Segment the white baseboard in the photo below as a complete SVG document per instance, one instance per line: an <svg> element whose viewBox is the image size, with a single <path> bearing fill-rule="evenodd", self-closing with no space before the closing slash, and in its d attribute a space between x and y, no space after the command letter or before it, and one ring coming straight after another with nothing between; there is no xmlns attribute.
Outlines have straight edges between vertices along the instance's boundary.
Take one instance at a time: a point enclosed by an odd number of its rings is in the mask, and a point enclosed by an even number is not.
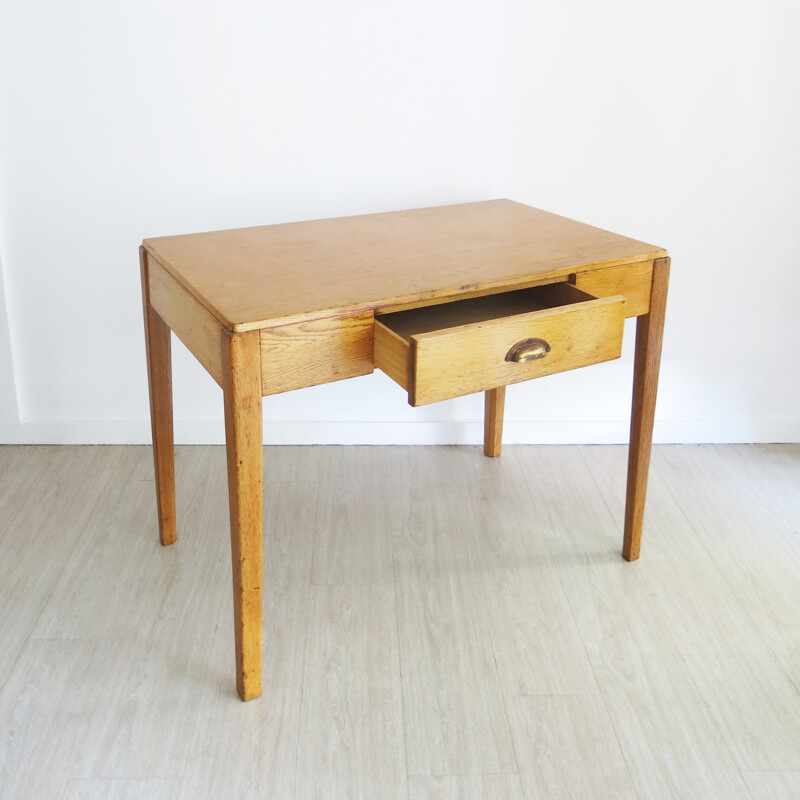
<svg viewBox="0 0 800 800"><path fill-rule="evenodd" d="M287 445L336 444L402 445L455 444L480 445L483 435L483 420L433 422L352 422L318 421L264 422L264 444ZM0 444L150 444L149 421L56 421L32 420L14 424L0 424ZM800 442L800 419L780 420L735 420L689 421L660 420L655 423L654 443L755 443ZM508 420L504 426L503 442L507 444L603 444L628 443L628 421L564 421L522 422ZM224 428L221 421L175 421L176 444L224 444Z"/></svg>

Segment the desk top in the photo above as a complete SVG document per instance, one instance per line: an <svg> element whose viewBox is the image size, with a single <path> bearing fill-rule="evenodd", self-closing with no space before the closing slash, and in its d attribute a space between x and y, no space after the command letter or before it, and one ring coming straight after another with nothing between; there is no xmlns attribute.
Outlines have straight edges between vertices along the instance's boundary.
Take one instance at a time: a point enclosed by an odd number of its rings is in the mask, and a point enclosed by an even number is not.
<svg viewBox="0 0 800 800"><path fill-rule="evenodd" d="M255 329L283 318L415 306L437 299L498 291L505 287L530 285L577 271L644 261L667 255L663 249L508 200L482 202L340 218L146 239L143 246L225 326L236 331Z"/></svg>

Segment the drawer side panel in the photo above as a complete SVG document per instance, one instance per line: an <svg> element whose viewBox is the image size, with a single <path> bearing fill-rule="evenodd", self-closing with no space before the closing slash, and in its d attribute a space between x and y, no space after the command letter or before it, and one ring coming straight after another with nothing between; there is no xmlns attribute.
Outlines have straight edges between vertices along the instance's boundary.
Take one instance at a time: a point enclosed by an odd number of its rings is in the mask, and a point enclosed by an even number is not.
<svg viewBox="0 0 800 800"><path fill-rule="evenodd" d="M402 387L408 390L409 372L409 342L377 320L376 319L374 335L374 364Z"/></svg>

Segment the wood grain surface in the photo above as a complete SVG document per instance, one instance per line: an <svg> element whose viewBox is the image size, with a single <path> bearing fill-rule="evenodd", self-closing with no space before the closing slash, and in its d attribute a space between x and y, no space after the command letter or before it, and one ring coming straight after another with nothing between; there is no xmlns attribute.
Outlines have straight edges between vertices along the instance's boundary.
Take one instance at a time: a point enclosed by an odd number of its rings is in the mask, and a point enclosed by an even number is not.
<svg viewBox="0 0 800 800"><path fill-rule="evenodd" d="M151 417L151 426L160 542L166 546L176 541L176 512L175 501L173 408L172 385L171 334L168 325L152 305L152 276L158 273L159 266L150 258L144 249L140 247L140 259L149 393Z"/></svg>
<svg viewBox="0 0 800 800"><path fill-rule="evenodd" d="M623 554L627 560L632 561L639 558L653 429L670 266L670 258L661 258L655 262L653 270L650 311L637 319L628 475Z"/></svg>
<svg viewBox="0 0 800 800"><path fill-rule="evenodd" d="M263 512L263 441L261 359L258 332L226 335L221 349L224 367L224 404L229 496L237 691L244 701L261 695L262 673Z"/></svg>
<svg viewBox="0 0 800 800"><path fill-rule="evenodd" d="M268 395L371 373L374 369L373 360L373 316L371 311L337 317L308 320L265 329L260 332L260 344L262 356L262 394Z"/></svg>
<svg viewBox="0 0 800 800"><path fill-rule="evenodd" d="M505 385L485 391L484 418L484 455L491 457L498 457L501 453L505 395Z"/></svg>
<svg viewBox="0 0 800 800"><path fill-rule="evenodd" d="M280 323L281 319L298 315L329 315L333 312L410 307L456 296L467 296L545 282L591 268L636 263L667 255L661 248L507 200L490 201L340 218L146 239L143 246L229 329L240 331Z"/></svg>
<svg viewBox="0 0 800 800"><path fill-rule="evenodd" d="M626 317L634 317L649 313L653 266L653 262L647 261L641 263L580 272L576 273L575 282L576 286L598 297L606 297L616 295L626 296Z"/></svg>
<svg viewBox="0 0 800 800"><path fill-rule="evenodd" d="M218 320L154 259L148 256L149 301L157 313L210 374L220 387L223 381L223 370L221 356L221 346L223 329Z"/></svg>
<svg viewBox="0 0 800 800"><path fill-rule="evenodd" d="M548 375L616 358L620 355L625 303L623 297L601 299L479 323L411 336L409 402L416 406ZM537 360L517 363L504 360L512 345L532 337L543 339L551 348L545 357Z"/></svg>
<svg viewBox="0 0 800 800"><path fill-rule="evenodd" d="M409 391L409 403L420 405L522 381L616 358L620 355L625 301L623 297L597 299L565 281L535 288L380 315L375 320L375 364ZM513 345L531 338L541 338L550 349L542 359L516 362L505 359Z"/></svg>

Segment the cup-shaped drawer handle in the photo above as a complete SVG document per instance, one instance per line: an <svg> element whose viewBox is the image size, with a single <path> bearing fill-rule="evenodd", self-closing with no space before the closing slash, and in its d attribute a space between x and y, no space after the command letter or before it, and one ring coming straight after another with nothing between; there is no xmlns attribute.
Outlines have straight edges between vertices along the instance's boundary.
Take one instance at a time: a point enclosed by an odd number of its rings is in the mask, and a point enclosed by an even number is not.
<svg viewBox="0 0 800 800"><path fill-rule="evenodd" d="M548 342L539 338L528 338L517 343L509 350L505 357L505 361L512 362L526 362L544 358L550 351L550 346Z"/></svg>

